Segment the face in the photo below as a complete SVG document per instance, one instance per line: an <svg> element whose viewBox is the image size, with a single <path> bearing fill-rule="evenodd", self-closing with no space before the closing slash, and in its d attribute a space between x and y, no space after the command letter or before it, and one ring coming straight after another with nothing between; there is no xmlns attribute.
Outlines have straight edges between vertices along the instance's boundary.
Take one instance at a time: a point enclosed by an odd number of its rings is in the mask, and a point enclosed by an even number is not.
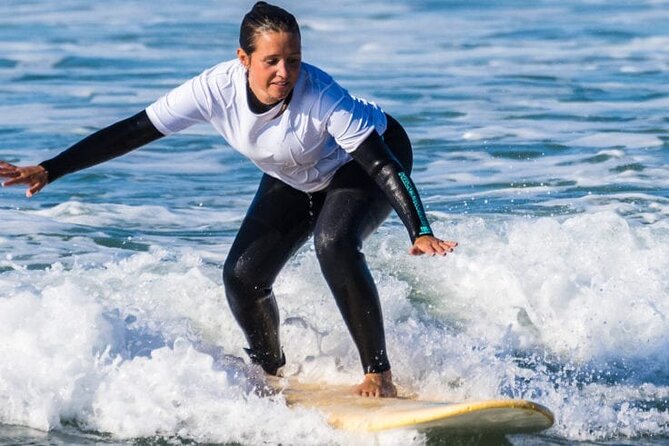
<svg viewBox="0 0 669 446"><path fill-rule="evenodd" d="M263 103L269 105L276 103L288 96L295 84L299 75L301 60L301 44L299 36L293 33L277 32L270 32L259 33L255 38L255 51L248 55L241 47L237 51L238 58L247 69L250 88L258 99Z"/></svg>

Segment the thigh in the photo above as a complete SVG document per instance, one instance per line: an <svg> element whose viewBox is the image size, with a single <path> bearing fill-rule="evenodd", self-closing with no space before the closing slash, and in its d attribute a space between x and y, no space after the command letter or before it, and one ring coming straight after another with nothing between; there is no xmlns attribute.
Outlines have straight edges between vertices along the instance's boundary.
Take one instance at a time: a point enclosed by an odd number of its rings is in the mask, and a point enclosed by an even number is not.
<svg viewBox="0 0 669 446"><path fill-rule="evenodd" d="M333 180L324 193L324 197L315 227L316 238L337 239L344 237L351 238L360 247L364 239L378 228L389 214L392 209L383 192L358 164L352 161L339 169Z"/></svg>
<svg viewBox="0 0 669 446"><path fill-rule="evenodd" d="M264 286L270 286L281 269L293 254L308 238L312 228L312 203L309 196L268 175L264 174L253 201L244 219L226 260L226 269L234 272L237 277L242 276Z"/></svg>

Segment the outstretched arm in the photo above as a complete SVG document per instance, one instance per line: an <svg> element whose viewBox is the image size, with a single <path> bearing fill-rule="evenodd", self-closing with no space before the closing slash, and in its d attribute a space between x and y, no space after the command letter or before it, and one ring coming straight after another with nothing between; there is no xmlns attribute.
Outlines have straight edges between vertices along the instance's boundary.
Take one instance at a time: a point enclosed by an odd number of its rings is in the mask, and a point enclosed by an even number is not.
<svg viewBox="0 0 669 446"><path fill-rule="evenodd" d="M164 135L158 131L149 119L145 110L135 115L96 132L77 143L55 157L43 162L36 166L29 166L21 167L0 161L0 177L9 178L2 186L7 186L24 184L28 186L26 194L29 198L40 191L43 187L64 175L92 166L125 154L133 150L160 138Z"/></svg>
<svg viewBox="0 0 669 446"><path fill-rule="evenodd" d="M133 150L160 138L164 135L158 131L149 119L145 111L139 113L105 128L90 135L55 157L39 164L48 172L48 179L50 183L64 175L87 168L125 154Z"/></svg>
<svg viewBox="0 0 669 446"><path fill-rule="evenodd" d="M386 194L391 204L398 214L410 234L412 245L409 251L411 255L445 255L453 250L457 246L456 242L442 240L434 236L428 221L420 198L414 184L378 133L374 131L367 138L351 155L375 181Z"/></svg>

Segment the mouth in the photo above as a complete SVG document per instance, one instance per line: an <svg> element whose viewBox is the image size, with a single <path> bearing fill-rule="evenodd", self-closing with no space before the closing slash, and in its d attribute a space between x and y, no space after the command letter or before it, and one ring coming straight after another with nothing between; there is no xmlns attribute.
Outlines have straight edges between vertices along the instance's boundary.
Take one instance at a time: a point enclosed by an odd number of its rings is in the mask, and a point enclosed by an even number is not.
<svg viewBox="0 0 669 446"><path fill-rule="evenodd" d="M285 89L290 87L290 83L286 81L283 81L279 82L273 82L272 85L276 86L276 87L281 89Z"/></svg>
<svg viewBox="0 0 669 446"><path fill-rule="evenodd" d="M274 82L270 85L274 87L275 95L278 99L282 99L286 97L289 93L292 87L292 85L288 82Z"/></svg>

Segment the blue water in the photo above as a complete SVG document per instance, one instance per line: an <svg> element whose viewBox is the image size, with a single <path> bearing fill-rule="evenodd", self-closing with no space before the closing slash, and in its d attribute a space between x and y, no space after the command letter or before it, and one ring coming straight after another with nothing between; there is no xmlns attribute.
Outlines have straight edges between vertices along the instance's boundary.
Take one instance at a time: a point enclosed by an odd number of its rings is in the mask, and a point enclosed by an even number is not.
<svg viewBox="0 0 669 446"><path fill-rule="evenodd" d="M393 371L401 387L421 397L452 400L517 397L533 399L555 410L556 426L542 434L507 437L510 444L665 444L669 442L669 173L669 2L663 0L615 1L464 1L408 0L319 2L283 1L302 25L304 59L326 70L354 94L374 100L406 126L415 148L415 179L437 234L461 242L456 254L440 260L408 257L408 237L395 215L367 242L365 252L380 289ZM317 412L288 410L281 400L255 397L256 371L237 360L245 344L227 308L219 270L261 175L206 125L155 142L127 156L58 180L31 200L18 188L0 190L0 429L0 444L128 444L136 442L251 444L449 444L449 440L413 432L355 435L332 430ZM234 58L239 21L252 2L176 1L61 2L4 0L0 7L0 159L21 164L42 162L97 129L137 112L171 88L217 62ZM350 384L360 378L357 355L318 269L312 248L307 244L279 277L276 287L288 368L305 379Z"/></svg>

